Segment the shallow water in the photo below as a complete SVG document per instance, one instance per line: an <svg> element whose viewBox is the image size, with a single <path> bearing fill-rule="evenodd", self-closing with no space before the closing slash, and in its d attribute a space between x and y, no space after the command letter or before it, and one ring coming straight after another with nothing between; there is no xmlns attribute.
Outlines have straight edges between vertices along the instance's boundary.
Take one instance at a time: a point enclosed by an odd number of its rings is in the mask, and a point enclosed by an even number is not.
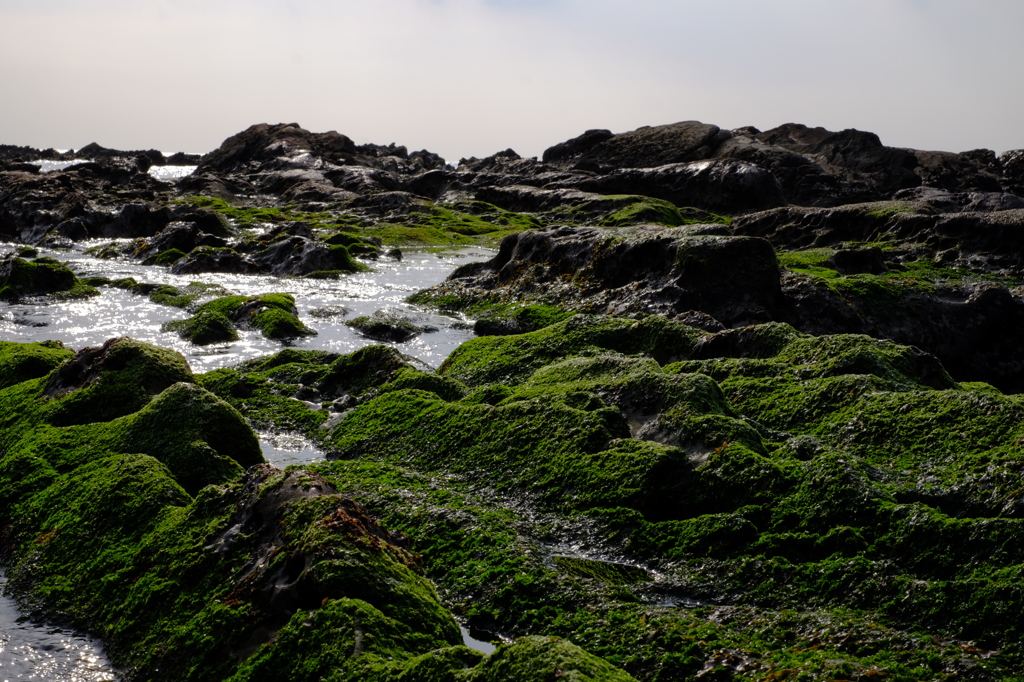
<svg viewBox="0 0 1024 682"><path fill-rule="evenodd" d="M463 638L464 645L488 655L496 651L496 645L490 642L477 639L472 636L469 629L464 626L460 626L460 630Z"/></svg>
<svg viewBox="0 0 1024 682"><path fill-rule="evenodd" d="M169 182L190 175L196 168L196 166L178 166L167 165L163 166L153 166L148 171L151 176L157 179ZM90 161L89 159L76 159L68 161L57 161L45 160L30 162L40 166L40 172L45 173L64 169L75 164L86 163Z"/></svg>
<svg viewBox="0 0 1024 682"><path fill-rule="evenodd" d="M2 597L0 601L0 680L6 681L23 680L37 680L45 682L102 682L116 679L116 674L103 652L102 644L98 640L64 629L45 625L24 619L19 612L12 598ZM0 594L7 580L0 571Z"/></svg>
<svg viewBox="0 0 1024 682"><path fill-rule="evenodd" d="M141 282L187 286L191 281L220 285L231 294L293 293L301 320L319 333L288 343L294 348L349 353L373 342L344 324L348 320L386 307L397 308L418 316L439 330L392 346L435 369L453 349L474 335L467 321L419 310L403 302L409 294L442 281L458 264L490 258L492 250L469 248L441 252L406 251L401 261L386 259L369 263L373 271L346 276L334 281L213 273L182 276L171 274L167 268L148 266L125 260L98 260L81 251L97 243L86 243L69 252L40 250L40 256L50 256L68 263L79 276L132 277ZM98 297L77 301L23 304L0 303L0 340L34 342L55 339L76 350L101 344L111 337L128 336L181 351L195 372L204 372L279 351L283 343L266 339L258 332L241 331L238 342L198 347L160 330L163 323L190 316L182 309L154 304L148 298L110 287L102 287ZM14 249L17 245L0 243L0 252Z"/></svg>
<svg viewBox="0 0 1024 682"><path fill-rule="evenodd" d="M127 260L99 260L83 253L91 244L85 242L71 251L40 250L40 256L50 256L69 263L79 276L133 277L138 281L183 286L195 281L221 285L231 294L293 293L300 318L319 334L292 342L292 348L349 353L375 342L359 335L343 322L385 307L400 308L439 329L405 343L389 344L435 369L455 347L474 336L468 321L417 310L403 301L409 294L442 281L460 264L491 258L493 251L477 248L405 251L402 260L366 261L373 270L333 280L316 280L223 274L173 275L165 268L140 265ZM180 351L197 374L280 351L283 343L266 339L257 332L241 332L238 342L197 348L160 329L164 322L189 317L185 310L151 303L147 297L104 286L99 296L82 301L23 304L0 303L0 340L23 342L58 340L74 350L99 345L111 337L128 336ZM46 680L50 682L96 682L115 679L115 673L103 655L100 643L64 630L22 620L14 601L0 596L0 680ZM324 457L311 443L292 436L260 433L261 447L268 462L278 467L317 461ZM19 245L0 243L0 253L13 250ZM473 639L475 648L492 646Z"/></svg>

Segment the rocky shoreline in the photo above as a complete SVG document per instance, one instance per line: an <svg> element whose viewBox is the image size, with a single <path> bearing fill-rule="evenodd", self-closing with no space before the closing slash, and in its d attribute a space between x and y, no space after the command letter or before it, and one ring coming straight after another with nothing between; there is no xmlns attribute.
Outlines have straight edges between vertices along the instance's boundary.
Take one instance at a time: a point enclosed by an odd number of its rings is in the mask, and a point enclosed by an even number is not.
<svg viewBox="0 0 1024 682"><path fill-rule="evenodd" d="M9 589L29 613L99 635L127 680L550 680L1012 679L1024 668L1020 474L1024 466L1024 365L1018 340L1024 330L1024 151L945 153L886 147L871 133L786 125L766 132L687 122L618 133L594 129L528 160L510 150L452 165L431 152L369 144L288 124L251 126L201 158L89 147L66 153L0 146L0 237L13 245L0 263L0 300L15 302L95 296L104 286L126 289L191 315L165 329L195 344L230 344L242 328L284 343L280 353L197 375L177 352L122 337L90 349L0 341L0 544ZM460 267L445 282L410 297L415 304L473 320L477 333L433 372L384 344L345 354L287 347L310 332L286 292L241 297L201 284L179 287L105 277L81 278L59 260L36 252L84 243L98 262L132 261L182 274L225 272L273 278L344 278L416 247L495 246L493 259ZM281 471L263 463L252 428L300 435L321 447L328 461ZM374 342L402 341L432 330L415 317L385 308L347 323ZM192 175L167 183L147 173L159 162L197 165ZM463 646L458 623L502 645L489 656ZM44 174L31 162L74 158L89 160Z"/></svg>

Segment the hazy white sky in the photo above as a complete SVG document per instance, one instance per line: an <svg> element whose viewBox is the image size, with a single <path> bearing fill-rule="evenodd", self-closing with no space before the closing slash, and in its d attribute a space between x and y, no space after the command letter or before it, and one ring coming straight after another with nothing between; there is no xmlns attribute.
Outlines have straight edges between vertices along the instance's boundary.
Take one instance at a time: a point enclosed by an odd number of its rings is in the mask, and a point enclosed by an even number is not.
<svg viewBox="0 0 1024 682"><path fill-rule="evenodd" d="M764 130L786 122L873 131L888 145L954 151L985 147L1001 151L1023 147L1024 71L1024 2L1013 0L319 0L0 0L0 143L75 149L94 141L109 147L205 152L254 122L296 122L313 131L338 130L358 142L396 143L437 152L450 161L511 148L528 157L593 127L622 131L692 118L730 128L751 124Z"/></svg>

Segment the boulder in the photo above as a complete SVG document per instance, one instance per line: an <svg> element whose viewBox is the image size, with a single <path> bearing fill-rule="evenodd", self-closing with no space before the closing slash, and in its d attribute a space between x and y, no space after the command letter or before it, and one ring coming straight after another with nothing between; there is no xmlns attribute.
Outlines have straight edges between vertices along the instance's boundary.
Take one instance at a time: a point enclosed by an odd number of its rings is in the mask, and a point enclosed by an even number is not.
<svg viewBox="0 0 1024 682"><path fill-rule="evenodd" d="M220 297L201 304L191 318L169 322L163 326L163 331L174 331L182 338L198 345L225 342L237 339L235 328L259 330L264 337L285 341L303 336L316 335L315 331L305 326L298 318L293 295L277 293L248 297L239 295Z"/></svg>
<svg viewBox="0 0 1024 682"><path fill-rule="evenodd" d="M716 126L693 121L686 121L674 124L640 128L630 132L611 135L605 130L591 130L576 138L550 148L543 153L544 162L557 167L604 171L626 168L647 168L710 158L720 144L730 137L731 133Z"/></svg>
<svg viewBox="0 0 1024 682"><path fill-rule="evenodd" d="M644 195L666 200L680 206L690 206L706 210L734 214L780 206L785 203L781 184L771 172L750 163L728 159L715 159L685 163L677 163L653 167L616 170L580 183L581 189L604 194L627 194Z"/></svg>
<svg viewBox="0 0 1024 682"><path fill-rule="evenodd" d="M683 228L636 227L612 229L567 227L512 235L504 239L497 255L489 261L460 267L442 284L427 291L431 295L453 294L470 301L484 301L496 298L555 304L560 307L591 312L645 312L672 316L698 309L731 326L773 319L773 312L780 300L779 269L772 247L765 240L702 234L703 228L717 231L717 227L696 225Z"/></svg>
<svg viewBox="0 0 1024 682"><path fill-rule="evenodd" d="M385 308L375 311L371 316L361 316L345 322L346 326L352 327L363 336L377 341L394 342L400 343L409 341L423 333L437 332L438 328L420 319L425 316L419 316L397 308Z"/></svg>

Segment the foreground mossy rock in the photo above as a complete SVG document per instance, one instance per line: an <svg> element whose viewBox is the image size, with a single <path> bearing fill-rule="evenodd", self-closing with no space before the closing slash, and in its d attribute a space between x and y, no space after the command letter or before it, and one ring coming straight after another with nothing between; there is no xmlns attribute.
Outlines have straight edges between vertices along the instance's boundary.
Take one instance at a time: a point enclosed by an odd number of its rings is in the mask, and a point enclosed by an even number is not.
<svg viewBox="0 0 1024 682"><path fill-rule="evenodd" d="M316 334L314 330L307 327L299 320L292 295L278 293L253 296L226 296L202 303L191 318L166 323L163 330L177 332L180 337L197 345L205 345L232 341L238 339L237 328L259 330L265 338L285 340Z"/></svg>
<svg viewBox="0 0 1024 682"><path fill-rule="evenodd" d="M455 621L439 604L430 584L417 573L414 556L402 548L404 539L383 529L354 502L337 494L319 476L303 471L284 473L267 466L252 468L244 478L227 486L209 486L191 500L156 460L139 454L99 458L57 478L51 485L20 501L11 525L10 583L35 613L60 614L71 624L102 634L112 659L136 678L173 680L271 679L318 680L330 672L337 679L394 679L409 659L461 641Z"/></svg>
<svg viewBox="0 0 1024 682"><path fill-rule="evenodd" d="M47 257L39 257L30 261L12 255L0 260L0 300L14 302L28 298L44 296L69 299L95 296L99 292L93 287L82 283L68 267L55 259Z"/></svg>
<svg viewBox="0 0 1024 682"><path fill-rule="evenodd" d="M20 366L23 376L40 373L62 355L64 361L45 374L10 385L0 392L0 403L5 411L0 449L10 457L44 464L60 472L115 453L143 453L159 460L188 492L194 492L206 484L228 481L245 467L263 461L258 441L240 415L225 402L195 385L186 361L178 353L127 338L115 338L100 347L83 349L76 354L37 344L10 344L5 350L8 366Z"/></svg>
<svg viewBox="0 0 1024 682"><path fill-rule="evenodd" d="M74 354L53 344L3 344L0 359L11 380L0 391L4 416L0 462L0 528L8 587L28 613L100 635L113 662L133 680L348 680L441 679L505 680L513 671L522 679L547 679L557 669L584 679L630 679L568 643L553 647L527 640L508 647L493 663L463 646L456 621L440 603L404 536L388 530L320 475L308 470L280 471L263 463L255 437L235 410L194 384L177 354L127 339L113 339L102 347ZM357 386L385 366L390 349L364 355L361 371L343 372L346 359L336 358L323 375L338 384ZM73 399L83 411L67 426L53 418L68 413L53 406ZM99 407L116 389L130 397L116 410ZM129 378L141 384L136 394L127 393Z"/></svg>
<svg viewBox="0 0 1024 682"><path fill-rule="evenodd" d="M235 406L253 423L261 428L298 431L321 439L326 433L325 423L338 420L340 413L382 389L398 387L427 389L447 397L463 397L467 388L460 383L417 368L413 364L415 360L388 346L377 345L365 347L351 354L343 355L322 351L305 351L289 348L269 357L247 361L234 368L218 369L199 376L200 383Z"/></svg>
<svg viewBox="0 0 1024 682"><path fill-rule="evenodd" d="M73 351L66 348L60 342L52 341L35 344L28 344L0 341L0 389L15 385L24 381L44 376L73 355Z"/></svg>
<svg viewBox="0 0 1024 682"><path fill-rule="evenodd" d="M508 636L555 635L570 639L641 680L687 679L713 669L740 679L761 679L773 671L835 680L883 673L895 679L924 680L959 674L999 680L1024 662L1019 636L1024 630L1024 594L1017 581L1024 559L1014 540L1024 529L1017 471L1024 431L1024 403L987 385L955 383L935 358L917 349L859 335L810 336L778 322L710 334L655 315L639 320L579 315L528 334L476 338L462 345L434 376L397 363L340 400L285 398L321 381L328 366L369 367L368 358L276 355L264 364L209 373L202 382L251 415L277 415L339 459L314 466L341 489L359 492L388 523L406 532L424 553L430 573L474 627Z"/></svg>

